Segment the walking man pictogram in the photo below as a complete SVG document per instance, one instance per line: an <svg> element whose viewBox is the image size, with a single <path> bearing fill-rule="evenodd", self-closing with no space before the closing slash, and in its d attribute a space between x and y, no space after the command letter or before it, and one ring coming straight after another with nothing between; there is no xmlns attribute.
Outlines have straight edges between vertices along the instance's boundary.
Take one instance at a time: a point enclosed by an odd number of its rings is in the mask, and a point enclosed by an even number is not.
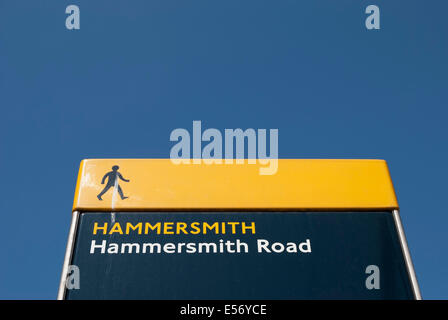
<svg viewBox="0 0 448 320"><path fill-rule="evenodd" d="M117 179L121 179L123 181L127 182L131 181L126 179L120 174L122 173L118 172L119 166L115 165L114 165L111 171L105 174L102 179L101 184L104 184L106 178L109 178L105 187L97 197L100 200L104 200L100 197L104 194L112 187L113 187L117 186L117 190L122 200L129 198L125 196L124 196L121 188L119 184Z"/></svg>

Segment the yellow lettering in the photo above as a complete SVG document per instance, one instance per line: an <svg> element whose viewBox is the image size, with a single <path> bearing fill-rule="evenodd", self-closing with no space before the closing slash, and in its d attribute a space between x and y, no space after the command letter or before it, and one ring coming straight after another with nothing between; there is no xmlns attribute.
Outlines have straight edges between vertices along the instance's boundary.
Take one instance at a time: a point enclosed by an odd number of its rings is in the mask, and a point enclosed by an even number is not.
<svg viewBox="0 0 448 320"><path fill-rule="evenodd" d="M199 234L201 231L199 227L198 228L199 224L198 222L194 222L191 224L191 228L195 230L196 231L191 231L191 234Z"/></svg>
<svg viewBox="0 0 448 320"><path fill-rule="evenodd" d="M122 227L121 229L120 223L116 222L113 226L109 232L109 234L111 234L116 233L123 234Z"/></svg>
<svg viewBox="0 0 448 320"><path fill-rule="evenodd" d="M187 226L187 224L183 222L181 222L177 223L177 225L176 234L180 234L180 230L181 231L185 234L187 234L189 233L185 230Z"/></svg>
<svg viewBox="0 0 448 320"><path fill-rule="evenodd" d="M164 225L164 234L174 234L174 232L170 230L174 229L173 228L173 224L175 223L171 222L165 222Z"/></svg>
<svg viewBox="0 0 448 320"><path fill-rule="evenodd" d="M207 234L207 229L210 230L215 229L215 234L218 234L219 230L219 226L218 222L216 222L211 225L207 224L209 223L204 222L203 225L203 234Z"/></svg>
<svg viewBox="0 0 448 320"><path fill-rule="evenodd" d="M130 230L131 229L135 231L137 228L139 236L142 232L142 224L141 222L136 224L135 226L128 222L126 225L126 234L129 234Z"/></svg>
<svg viewBox="0 0 448 320"><path fill-rule="evenodd" d="M106 234L107 232L107 227L108 223L104 223L104 226L102 227L98 227L98 223L96 221L94 224L93 234L97 235L97 230L101 229L102 231L103 229L103 234Z"/></svg>
<svg viewBox="0 0 448 320"><path fill-rule="evenodd" d="M245 222L242 222L242 233L244 234L246 233L246 229L248 229L252 230L252 234L253 234L257 233L255 231L255 222L251 222L251 224L252 225L248 226L247 227Z"/></svg>
<svg viewBox="0 0 448 320"><path fill-rule="evenodd" d="M154 226L151 224L147 222L146 224L145 222L145 234L148 234L149 230L149 229L153 230L157 229L157 234L160 234L161 227L161 223L159 222L154 225Z"/></svg>
<svg viewBox="0 0 448 320"><path fill-rule="evenodd" d="M228 222L228 225L229 223L232 227L232 234L235 234L236 232L236 228L234 227L240 223L238 222Z"/></svg>

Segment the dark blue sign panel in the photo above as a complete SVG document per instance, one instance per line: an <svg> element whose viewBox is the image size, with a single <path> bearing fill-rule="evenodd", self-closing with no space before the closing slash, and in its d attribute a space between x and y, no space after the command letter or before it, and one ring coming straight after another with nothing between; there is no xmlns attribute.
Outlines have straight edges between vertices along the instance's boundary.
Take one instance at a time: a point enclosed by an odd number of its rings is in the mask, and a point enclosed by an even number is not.
<svg viewBox="0 0 448 320"><path fill-rule="evenodd" d="M414 299L412 290L393 217L392 212L173 212L124 212L118 213L81 213L71 263L80 269L80 289L67 290L66 299Z"/></svg>

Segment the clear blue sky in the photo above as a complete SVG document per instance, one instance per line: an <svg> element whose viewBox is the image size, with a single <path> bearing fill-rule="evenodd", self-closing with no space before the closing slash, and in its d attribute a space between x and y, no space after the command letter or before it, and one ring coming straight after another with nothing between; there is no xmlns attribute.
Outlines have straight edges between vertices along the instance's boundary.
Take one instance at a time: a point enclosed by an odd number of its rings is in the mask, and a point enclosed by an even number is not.
<svg viewBox="0 0 448 320"><path fill-rule="evenodd" d="M0 0L0 164L1 168L0 201L0 298L52 299L56 297L70 221L71 208L79 162L84 158L126 157L157 158L169 157L171 131L178 127L191 129L192 120L201 120L204 128L279 128L279 157L284 158L382 158L388 161L401 209L402 218L423 296L430 299L448 298L447 209L447 164L448 36L448 1L320 0L307 1L289 0L219 0L47 1ZM368 4L377 4L381 11L381 31L367 31L364 25L365 9ZM80 5L82 29L72 32L65 28L65 7L70 4Z"/></svg>

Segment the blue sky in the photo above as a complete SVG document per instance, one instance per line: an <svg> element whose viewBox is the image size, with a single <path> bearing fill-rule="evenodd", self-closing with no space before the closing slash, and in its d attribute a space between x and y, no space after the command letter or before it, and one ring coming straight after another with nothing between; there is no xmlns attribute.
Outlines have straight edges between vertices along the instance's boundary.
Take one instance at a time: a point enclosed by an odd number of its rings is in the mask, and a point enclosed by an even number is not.
<svg viewBox="0 0 448 320"><path fill-rule="evenodd" d="M448 298L447 213L446 207L448 172L447 161L448 36L447 1L372 1L218 0L40 1L0 0L0 164L2 169L0 243L0 299L52 299L56 297L69 226L71 208L79 163L84 158L167 158L172 144L168 139L174 128L191 128L193 120L201 120L204 128L279 128L279 157L284 158L380 158L388 161L401 209L402 218L423 296L428 299ZM381 30L368 31L364 25L365 9L368 4L377 4L381 11ZM81 30L65 29L65 6L77 4L81 11Z"/></svg>

